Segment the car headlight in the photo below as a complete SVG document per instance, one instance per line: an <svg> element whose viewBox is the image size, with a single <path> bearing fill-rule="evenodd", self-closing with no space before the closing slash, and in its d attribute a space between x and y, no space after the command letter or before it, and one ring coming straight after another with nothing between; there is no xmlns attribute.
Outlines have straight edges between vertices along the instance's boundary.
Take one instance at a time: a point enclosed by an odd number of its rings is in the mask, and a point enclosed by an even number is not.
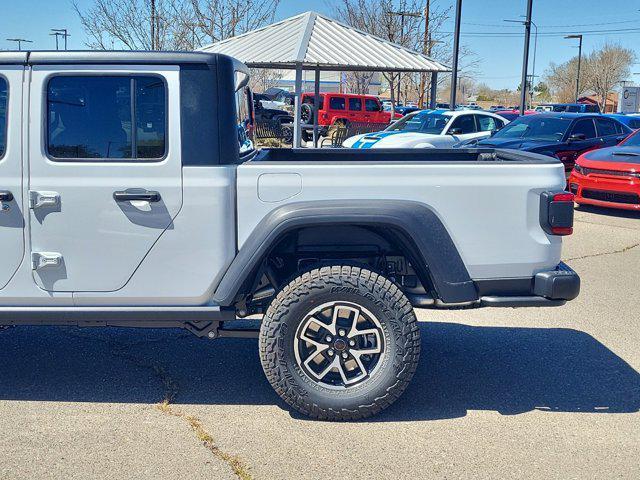
<svg viewBox="0 0 640 480"><path fill-rule="evenodd" d="M579 164L575 164L574 167L574 171L577 173L584 175L585 173L583 167L582 168Z"/></svg>

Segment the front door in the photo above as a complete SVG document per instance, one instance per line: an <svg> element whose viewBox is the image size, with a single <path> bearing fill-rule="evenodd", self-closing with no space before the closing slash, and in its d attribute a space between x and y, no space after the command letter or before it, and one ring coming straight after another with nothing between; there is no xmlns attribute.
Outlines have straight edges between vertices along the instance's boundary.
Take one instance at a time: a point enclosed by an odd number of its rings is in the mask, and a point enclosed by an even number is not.
<svg viewBox="0 0 640 480"><path fill-rule="evenodd" d="M133 72L119 66L94 66L78 67L41 65L33 67L31 86L30 161L29 193L31 232L31 258L35 281L41 288L51 291L114 291L123 287L165 230L172 228L172 221L182 206L182 190L179 127L179 67L136 67Z"/></svg>
<svg viewBox="0 0 640 480"><path fill-rule="evenodd" d="M24 256L24 228L25 224L22 199L23 195L22 190L22 125L23 79L24 67L4 65L0 70L0 289L4 288L16 272Z"/></svg>

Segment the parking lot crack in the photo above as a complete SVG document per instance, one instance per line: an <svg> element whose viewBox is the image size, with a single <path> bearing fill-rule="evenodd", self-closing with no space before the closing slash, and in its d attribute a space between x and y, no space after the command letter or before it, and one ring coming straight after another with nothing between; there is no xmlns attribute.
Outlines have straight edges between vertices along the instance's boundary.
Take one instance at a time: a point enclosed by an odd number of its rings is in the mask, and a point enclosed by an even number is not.
<svg viewBox="0 0 640 480"><path fill-rule="evenodd" d="M135 347L165 340L160 338L157 340L146 340L125 344L104 340L109 347L109 352L114 356L125 360L135 366L152 372L157 379L161 382L163 389L162 399L155 407L160 413L181 419L187 423L205 448L210 451L214 457L228 465L236 476L242 480L254 480L245 461L238 456L222 450L216 443L213 437L205 428L201 421L196 417L186 413L172 405L179 391L179 386L163 366L131 352ZM71 333L70 336L86 340L93 337Z"/></svg>
<svg viewBox="0 0 640 480"><path fill-rule="evenodd" d="M630 245L626 246L620 249L610 251L594 253L595 254L589 254L581 256L573 257L565 259L565 261L570 261L581 260L583 259L597 257L610 255L624 253L639 246L640 246L640 242Z"/></svg>

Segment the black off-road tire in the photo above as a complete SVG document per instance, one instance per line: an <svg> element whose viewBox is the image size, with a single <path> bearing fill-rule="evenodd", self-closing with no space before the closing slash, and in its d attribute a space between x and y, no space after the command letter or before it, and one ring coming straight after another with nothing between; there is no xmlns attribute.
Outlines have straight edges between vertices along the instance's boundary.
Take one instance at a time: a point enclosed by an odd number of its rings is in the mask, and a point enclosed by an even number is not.
<svg viewBox="0 0 640 480"><path fill-rule="evenodd" d="M259 345L261 363L268 380L283 400L302 414L319 419L339 421L361 419L374 415L392 404L405 390L417 368L420 351L420 334L413 309L408 299L396 285L381 275L363 268L352 266L327 266L305 272L293 280L280 291L267 310L261 326ZM362 383L340 390L331 389L307 376L295 359L294 346L296 333L305 316L315 308L326 303L339 301L358 305L374 315L380 323L386 356L381 357L379 366Z"/></svg>

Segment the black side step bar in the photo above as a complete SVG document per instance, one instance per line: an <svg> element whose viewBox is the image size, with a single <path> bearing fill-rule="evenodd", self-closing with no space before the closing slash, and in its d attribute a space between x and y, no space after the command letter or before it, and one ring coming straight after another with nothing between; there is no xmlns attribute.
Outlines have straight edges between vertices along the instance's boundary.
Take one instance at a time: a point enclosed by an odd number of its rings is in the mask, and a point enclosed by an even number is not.
<svg viewBox="0 0 640 480"><path fill-rule="evenodd" d="M236 317L234 309L222 309L217 306L188 307L184 306L126 307L78 307L74 306L54 307L36 307L0 307L0 326L46 326L115 327L152 328L183 328L198 336L212 339L220 337L231 337L254 338L258 335L258 329L236 329L224 328L224 322L234 321Z"/></svg>

